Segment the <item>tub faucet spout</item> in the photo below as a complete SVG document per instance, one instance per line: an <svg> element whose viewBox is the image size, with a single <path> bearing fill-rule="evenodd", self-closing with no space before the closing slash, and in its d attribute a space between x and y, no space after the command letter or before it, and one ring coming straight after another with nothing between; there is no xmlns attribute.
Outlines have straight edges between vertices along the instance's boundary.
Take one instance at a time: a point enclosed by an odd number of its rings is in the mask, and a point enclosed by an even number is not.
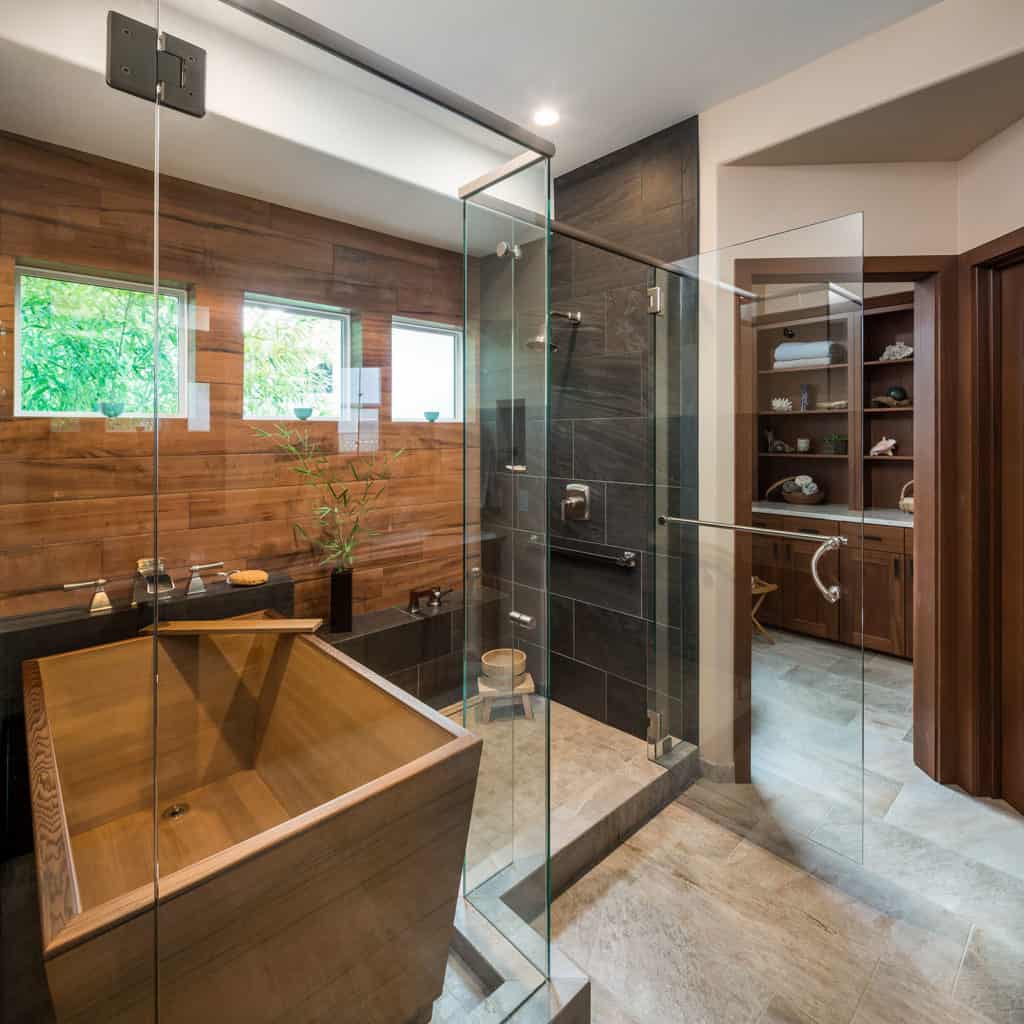
<svg viewBox="0 0 1024 1024"><path fill-rule="evenodd" d="M409 593L409 603L407 609L408 614L419 614L420 610L420 600L425 597L431 597L435 588L426 588L424 589L411 589Z"/></svg>

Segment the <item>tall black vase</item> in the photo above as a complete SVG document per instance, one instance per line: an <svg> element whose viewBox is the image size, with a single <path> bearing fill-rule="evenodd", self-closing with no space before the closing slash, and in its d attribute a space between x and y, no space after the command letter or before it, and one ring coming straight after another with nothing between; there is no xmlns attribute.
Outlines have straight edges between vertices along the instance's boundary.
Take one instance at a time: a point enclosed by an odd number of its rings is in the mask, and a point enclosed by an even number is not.
<svg viewBox="0 0 1024 1024"><path fill-rule="evenodd" d="M330 631L333 633L350 632L353 627L352 609L353 605L353 570L349 568L337 568L332 571L330 579Z"/></svg>

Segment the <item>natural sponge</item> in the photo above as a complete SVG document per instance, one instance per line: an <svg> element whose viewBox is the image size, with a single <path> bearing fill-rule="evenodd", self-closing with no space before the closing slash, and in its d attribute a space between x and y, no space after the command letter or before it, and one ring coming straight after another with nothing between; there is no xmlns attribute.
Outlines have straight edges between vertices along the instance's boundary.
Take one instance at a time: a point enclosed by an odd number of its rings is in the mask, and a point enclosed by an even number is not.
<svg viewBox="0 0 1024 1024"><path fill-rule="evenodd" d="M233 585L240 586L256 586L267 582L269 577L266 571L255 569L247 569L245 570L237 570L228 576L228 582Z"/></svg>

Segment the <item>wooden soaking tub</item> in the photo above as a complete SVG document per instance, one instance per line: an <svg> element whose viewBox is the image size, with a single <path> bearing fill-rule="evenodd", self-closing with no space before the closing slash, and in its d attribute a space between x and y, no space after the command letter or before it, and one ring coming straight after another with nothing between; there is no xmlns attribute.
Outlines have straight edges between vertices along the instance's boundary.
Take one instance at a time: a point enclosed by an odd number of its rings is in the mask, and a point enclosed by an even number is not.
<svg viewBox="0 0 1024 1024"><path fill-rule="evenodd" d="M159 889L154 901L152 637L148 636L24 663L24 682L37 869L46 976L60 1021L151 1022L154 1012L154 933L158 944L160 1021L320 1021L385 1022L427 1021L442 986L480 756L479 740L307 632L317 623L264 618L169 624L158 641L159 699L157 732Z"/></svg>

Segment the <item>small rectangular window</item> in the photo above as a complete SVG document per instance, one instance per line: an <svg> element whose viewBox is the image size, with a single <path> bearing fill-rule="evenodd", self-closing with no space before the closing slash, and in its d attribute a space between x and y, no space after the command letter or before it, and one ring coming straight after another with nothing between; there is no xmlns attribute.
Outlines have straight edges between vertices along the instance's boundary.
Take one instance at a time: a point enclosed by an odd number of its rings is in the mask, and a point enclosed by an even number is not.
<svg viewBox="0 0 1024 1024"><path fill-rule="evenodd" d="M456 422L462 419L462 331L453 327L398 318L392 321L392 421L431 421Z"/></svg>
<svg viewBox="0 0 1024 1024"><path fill-rule="evenodd" d="M154 299L152 286L97 277L20 267L16 270L15 414L19 416L71 416L80 417L153 416ZM158 313L159 352L156 377L159 394L158 410L161 417L186 415L187 361L187 295L182 289L160 289Z"/></svg>
<svg viewBox="0 0 1024 1024"><path fill-rule="evenodd" d="M347 372L350 367L349 334L349 316L342 311L311 304L247 294L244 307L244 416L253 419L342 419L346 416L350 389Z"/></svg>

